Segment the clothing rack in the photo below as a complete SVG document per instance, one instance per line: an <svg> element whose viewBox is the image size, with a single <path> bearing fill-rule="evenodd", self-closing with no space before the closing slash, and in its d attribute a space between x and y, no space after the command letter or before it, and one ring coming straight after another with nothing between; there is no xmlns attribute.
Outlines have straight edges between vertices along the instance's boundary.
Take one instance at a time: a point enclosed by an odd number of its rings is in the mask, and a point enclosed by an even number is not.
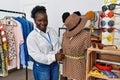
<svg viewBox="0 0 120 80"><path fill-rule="evenodd" d="M64 30L66 30L66 28L62 27L61 26L58 30L58 36L61 37L59 36L63 34L59 34L62 32L59 31Z"/></svg>
<svg viewBox="0 0 120 80"><path fill-rule="evenodd" d="M0 9L0 12L4 12L11 13L20 14L24 16L26 19L26 13L22 12L13 11L9 10L6 10ZM26 65L26 80L28 80L28 69Z"/></svg>
<svg viewBox="0 0 120 80"><path fill-rule="evenodd" d="M13 11L0 9L1 12L6 12L11 13L20 14L24 15L25 19L26 17L26 13L22 12Z"/></svg>

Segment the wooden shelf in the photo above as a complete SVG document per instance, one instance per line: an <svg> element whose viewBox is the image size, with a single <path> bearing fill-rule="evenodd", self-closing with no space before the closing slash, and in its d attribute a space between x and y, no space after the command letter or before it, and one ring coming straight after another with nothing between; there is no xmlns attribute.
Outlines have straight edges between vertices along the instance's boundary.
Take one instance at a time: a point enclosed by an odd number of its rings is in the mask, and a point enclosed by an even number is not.
<svg viewBox="0 0 120 80"><path fill-rule="evenodd" d="M106 76L105 75L101 76L96 75L88 73L88 76L91 77L99 78L103 79L112 80L120 80L120 78L109 78ZM112 71L116 73L116 74L120 76L120 71L116 70L112 69L114 70L110 70ZM98 69L94 66L92 70L96 69Z"/></svg>
<svg viewBox="0 0 120 80"><path fill-rule="evenodd" d="M109 78L105 76L100 76L89 74L88 75L89 77L93 77L98 78L110 80L120 80L120 78Z"/></svg>
<svg viewBox="0 0 120 80"><path fill-rule="evenodd" d="M87 52L87 56L86 69L86 80L95 80L95 78L98 78L108 80L120 80L120 74L120 70L117 70L113 69L112 71L116 73L119 77L119 78L108 78L108 77L104 75L105 76L100 76L94 75L89 73L89 71L94 69L95 67L95 65L97 61L102 62L109 64L114 64L120 66L120 62L109 61L105 60L101 60L97 59L97 54L108 54L118 56L120 56L120 50L114 49L102 49L94 48L90 47L92 48L88 48Z"/></svg>
<svg viewBox="0 0 120 80"><path fill-rule="evenodd" d="M114 49L102 49L94 48L90 47L92 48L88 48L88 51L93 52L91 51L101 52L110 53L114 55L114 54L117 55L117 54L120 55L120 50Z"/></svg>
<svg viewBox="0 0 120 80"><path fill-rule="evenodd" d="M92 28L95 30L102 30L99 28ZM90 30L90 28L86 28L88 27L84 28L86 30Z"/></svg>
<svg viewBox="0 0 120 80"><path fill-rule="evenodd" d="M120 65L120 62L116 62L104 60L96 59L96 62L101 62L105 63L110 64Z"/></svg>

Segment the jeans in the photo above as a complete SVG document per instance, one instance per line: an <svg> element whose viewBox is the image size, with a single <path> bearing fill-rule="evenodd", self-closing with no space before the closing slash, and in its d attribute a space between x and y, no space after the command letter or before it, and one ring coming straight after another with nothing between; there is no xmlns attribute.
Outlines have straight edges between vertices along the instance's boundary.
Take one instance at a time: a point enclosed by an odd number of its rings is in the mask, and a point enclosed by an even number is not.
<svg viewBox="0 0 120 80"><path fill-rule="evenodd" d="M43 64L36 62L35 61L33 65L33 69L34 79L37 80L58 80L59 74L59 67L58 62L53 62L53 63L49 65Z"/></svg>

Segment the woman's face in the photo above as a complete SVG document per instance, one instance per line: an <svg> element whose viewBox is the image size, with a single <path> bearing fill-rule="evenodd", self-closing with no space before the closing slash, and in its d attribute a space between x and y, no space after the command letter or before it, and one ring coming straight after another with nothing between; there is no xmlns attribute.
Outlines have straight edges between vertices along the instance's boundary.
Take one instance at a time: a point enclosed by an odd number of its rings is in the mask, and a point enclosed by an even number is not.
<svg viewBox="0 0 120 80"><path fill-rule="evenodd" d="M39 29L44 32L46 32L46 30L48 23L47 14L43 13L40 13L36 14L36 15L34 20L37 27Z"/></svg>

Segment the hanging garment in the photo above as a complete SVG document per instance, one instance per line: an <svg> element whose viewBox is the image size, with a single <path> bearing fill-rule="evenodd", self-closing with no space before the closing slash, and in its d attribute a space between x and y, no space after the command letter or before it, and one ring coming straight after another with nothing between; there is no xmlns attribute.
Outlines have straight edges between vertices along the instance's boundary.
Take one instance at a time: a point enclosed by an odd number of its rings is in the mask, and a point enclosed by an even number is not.
<svg viewBox="0 0 120 80"><path fill-rule="evenodd" d="M21 54L20 52L21 56L21 61L23 57L22 56L23 53L25 55L25 65L28 66L29 57L27 48L26 43L26 39L28 35L33 29L33 23L29 21L24 18L18 17L14 18L14 19L20 22L22 26L22 30L23 34L24 42L20 47ZM23 52L23 51L24 51L25 52ZM22 63L21 62L21 64L22 64Z"/></svg>
<svg viewBox="0 0 120 80"><path fill-rule="evenodd" d="M8 60L7 47L7 41L5 31L4 31L2 23L0 21L0 40L1 38L0 42L1 46L0 44L0 74L4 75L2 76L7 76L8 74Z"/></svg>
<svg viewBox="0 0 120 80"><path fill-rule="evenodd" d="M2 20L3 27L5 31L7 39L8 52L9 58L9 65L13 67L16 67L16 49L15 40L14 27L16 26L16 22L14 22L11 20L9 19L11 18L6 18Z"/></svg>
<svg viewBox="0 0 120 80"><path fill-rule="evenodd" d="M17 23L17 26L15 27L14 28L15 39L16 51L17 58L15 59L17 59L16 66L17 64L17 69L20 69L20 44L21 46L24 42L22 30L21 24L16 20L12 18L10 19ZM25 60L24 57L23 60Z"/></svg>

